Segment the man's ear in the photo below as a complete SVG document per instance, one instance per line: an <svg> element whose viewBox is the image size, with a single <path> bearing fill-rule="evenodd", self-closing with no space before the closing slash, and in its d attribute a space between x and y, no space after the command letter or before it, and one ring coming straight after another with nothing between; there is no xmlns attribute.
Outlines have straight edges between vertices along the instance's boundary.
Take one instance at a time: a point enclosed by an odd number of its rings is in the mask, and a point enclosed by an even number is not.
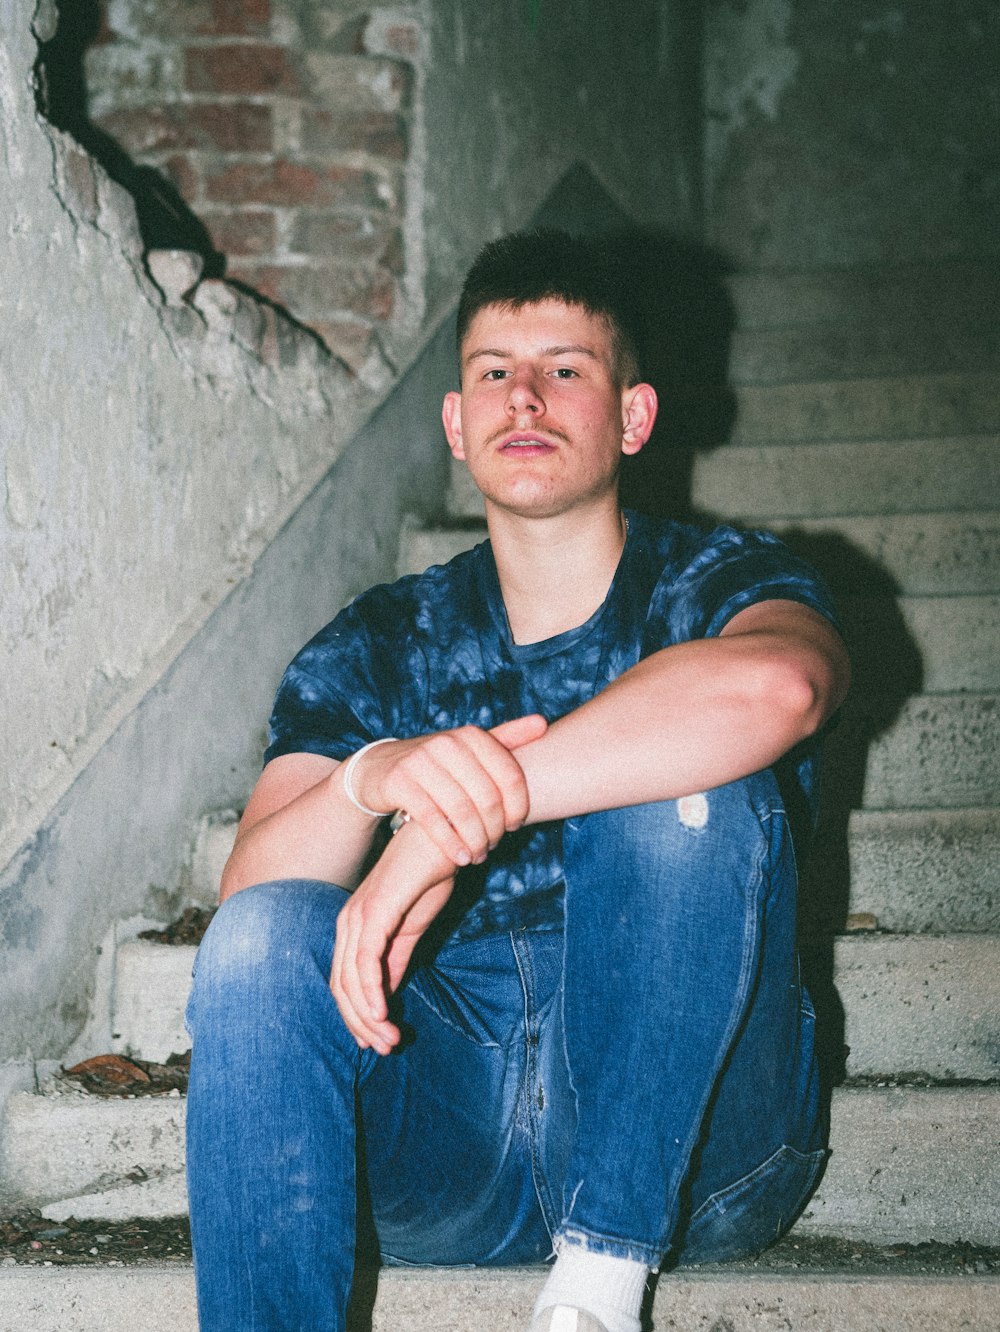
<svg viewBox="0 0 1000 1332"><path fill-rule="evenodd" d="M649 383L639 383L622 391L622 409L623 433L622 452L628 456L638 453L650 436L657 415L658 401L654 388Z"/></svg>
<svg viewBox="0 0 1000 1332"><path fill-rule="evenodd" d="M445 433L451 453L456 459L464 461L465 457L462 441L461 416L461 394L456 391L450 391L445 395L442 411L442 416Z"/></svg>

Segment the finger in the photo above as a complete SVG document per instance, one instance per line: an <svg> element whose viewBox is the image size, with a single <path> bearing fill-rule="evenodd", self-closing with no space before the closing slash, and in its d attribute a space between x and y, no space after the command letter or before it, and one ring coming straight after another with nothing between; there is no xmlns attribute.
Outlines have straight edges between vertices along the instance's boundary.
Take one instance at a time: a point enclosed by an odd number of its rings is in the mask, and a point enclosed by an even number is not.
<svg viewBox="0 0 1000 1332"><path fill-rule="evenodd" d="M454 863L465 864L482 858L503 832L503 798L492 777L462 732L441 734L431 738L419 749L406 756L400 763L394 792L400 803ZM507 755L502 747L486 739L482 733L469 728L472 734L501 754Z"/></svg>
<svg viewBox="0 0 1000 1332"><path fill-rule="evenodd" d="M391 908L382 912L374 909L370 898L364 911L357 912L357 927L350 930L346 943L344 962L340 977L340 983L357 1020L374 1047L384 1053L399 1040L399 1031L388 1019L383 959L388 950L388 934L397 923L398 912Z"/></svg>
<svg viewBox="0 0 1000 1332"><path fill-rule="evenodd" d="M507 749L515 749L540 738L549 727L545 718L539 714L528 714L503 723L492 728L489 733Z"/></svg>
<svg viewBox="0 0 1000 1332"><path fill-rule="evenodd" d="M447 771L447 782L434 791L440 807L474 854L473 859L480 860L500 839L506 830L505 799L501 784L522 779L518 765L503 747L478 728L468 727L446 736L442 735L433 752L436 762Z"/></svg>
<svg viewBox="0 0 1000 1332"><path fill-rule="evenodd" d="M491 733L474 730L469 739L470 745L475 748L498 790L502 801L503 831L513 831L522 825L529 811L530 798L524 773L515 755ZM545 719L539 718L543 726Z"/></svg>
<svg viewBox="0 0 1000 1332"><path fill-rule="evenodd" d="M480 820L474 823L467 813L464 819L459 816L457 806L445 812L449 803L448 788L456 788L454 782L445 775L434 779L434 794L429 793L424 784L412 777L400 782L398 788L399 804L422 829L454 866L467 866L479 855L488 841L488 835ZM457 802L459 795L452 789L452 796Z"/></svg>
<svg viewBox="0 0 1000 1332"><path fill-rule="evenodd" d="M378 1053L387 1054L398 1040L398 1033L392 1025L372 1022L366 1015L366 1005L355 982L355 973L352 958L357 946L357 937L360 932L360 913L345 908L338 919L338 927L331 978L331 991L347 1028L361 1048L374 1048Z"/></svg>

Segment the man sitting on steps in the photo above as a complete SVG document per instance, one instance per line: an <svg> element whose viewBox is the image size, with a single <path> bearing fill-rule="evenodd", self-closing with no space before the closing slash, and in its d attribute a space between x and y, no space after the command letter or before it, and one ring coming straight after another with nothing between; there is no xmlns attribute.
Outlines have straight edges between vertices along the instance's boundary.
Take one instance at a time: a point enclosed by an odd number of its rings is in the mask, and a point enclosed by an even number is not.
<svg viewBox="0 0 1000 1332"><path fill-rule="evenodd" d="M556 1255L530 1321L531 1332L636 1332L648 1274L662 1263L711 1261L757 1252L788 1229L813 1187L826 1153L809 1001L800 983L796 946L796 869L787 809L814 805L817 733L845 696L849 669L828 596L815 574L771 536L720 528L710 533L620 509L618 466L648 440L658 405L653 387L641 381L614 269L597 244L539 231L489 244L469 273L458 312L461 388L444 399L444 433L483 495L490 539L447 564L364 593L300 652L282 680L271 721L271 742L222 882L223 903L200 950L188 1019L194 1042L188 1117L191 1214L202 1329L343 1329L355 1258L358 1193L367 1198L384 1263L448 1265L529 1264Z"/></svg>

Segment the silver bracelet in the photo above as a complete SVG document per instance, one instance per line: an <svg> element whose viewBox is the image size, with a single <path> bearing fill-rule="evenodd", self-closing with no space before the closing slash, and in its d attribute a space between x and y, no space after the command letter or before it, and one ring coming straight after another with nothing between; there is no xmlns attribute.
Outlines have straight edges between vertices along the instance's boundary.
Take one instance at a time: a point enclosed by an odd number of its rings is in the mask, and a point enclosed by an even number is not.
<svg viewBox="0 0 1000 1332"><path fill-rule="evenodd" d="M382 744L395 742L396 737L385 737L366 744L352 755L344 764L343 775L343 788L350 802L361 812L371 817L380 819L386 816L390 811L376 811L363 804L358 798L353 789L353 772L359 760L371 749Z"/></svg>

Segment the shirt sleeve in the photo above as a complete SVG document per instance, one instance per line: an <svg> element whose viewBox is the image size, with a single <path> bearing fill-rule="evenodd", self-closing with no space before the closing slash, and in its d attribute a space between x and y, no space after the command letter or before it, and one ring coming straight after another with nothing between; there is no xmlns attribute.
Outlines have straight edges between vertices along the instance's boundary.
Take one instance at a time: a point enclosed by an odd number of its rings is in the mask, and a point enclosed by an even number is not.
<svg viewBox="0 0 1000 1332"><path fill-rule="evenodd" d="M647 652L672 643L717 636L734 615L752 604L771 599L791 600L809 606L840 628L832 596L819 574L771 533L760 531L746 532L722 526L712 531L679 572L664 573L653 594L647 626Z"/></svg>
<svg viewBox="0 0 1000 1332"><path fill-rule="evenodd" d="M264 753L264 763L288 753L315 753L341 762L365 744L388 733L383 724L382 708L372 683L378 676L366 625L354 607L350 606L303 648L288 666L280 683L269 722L269 744Z"/></svg>

